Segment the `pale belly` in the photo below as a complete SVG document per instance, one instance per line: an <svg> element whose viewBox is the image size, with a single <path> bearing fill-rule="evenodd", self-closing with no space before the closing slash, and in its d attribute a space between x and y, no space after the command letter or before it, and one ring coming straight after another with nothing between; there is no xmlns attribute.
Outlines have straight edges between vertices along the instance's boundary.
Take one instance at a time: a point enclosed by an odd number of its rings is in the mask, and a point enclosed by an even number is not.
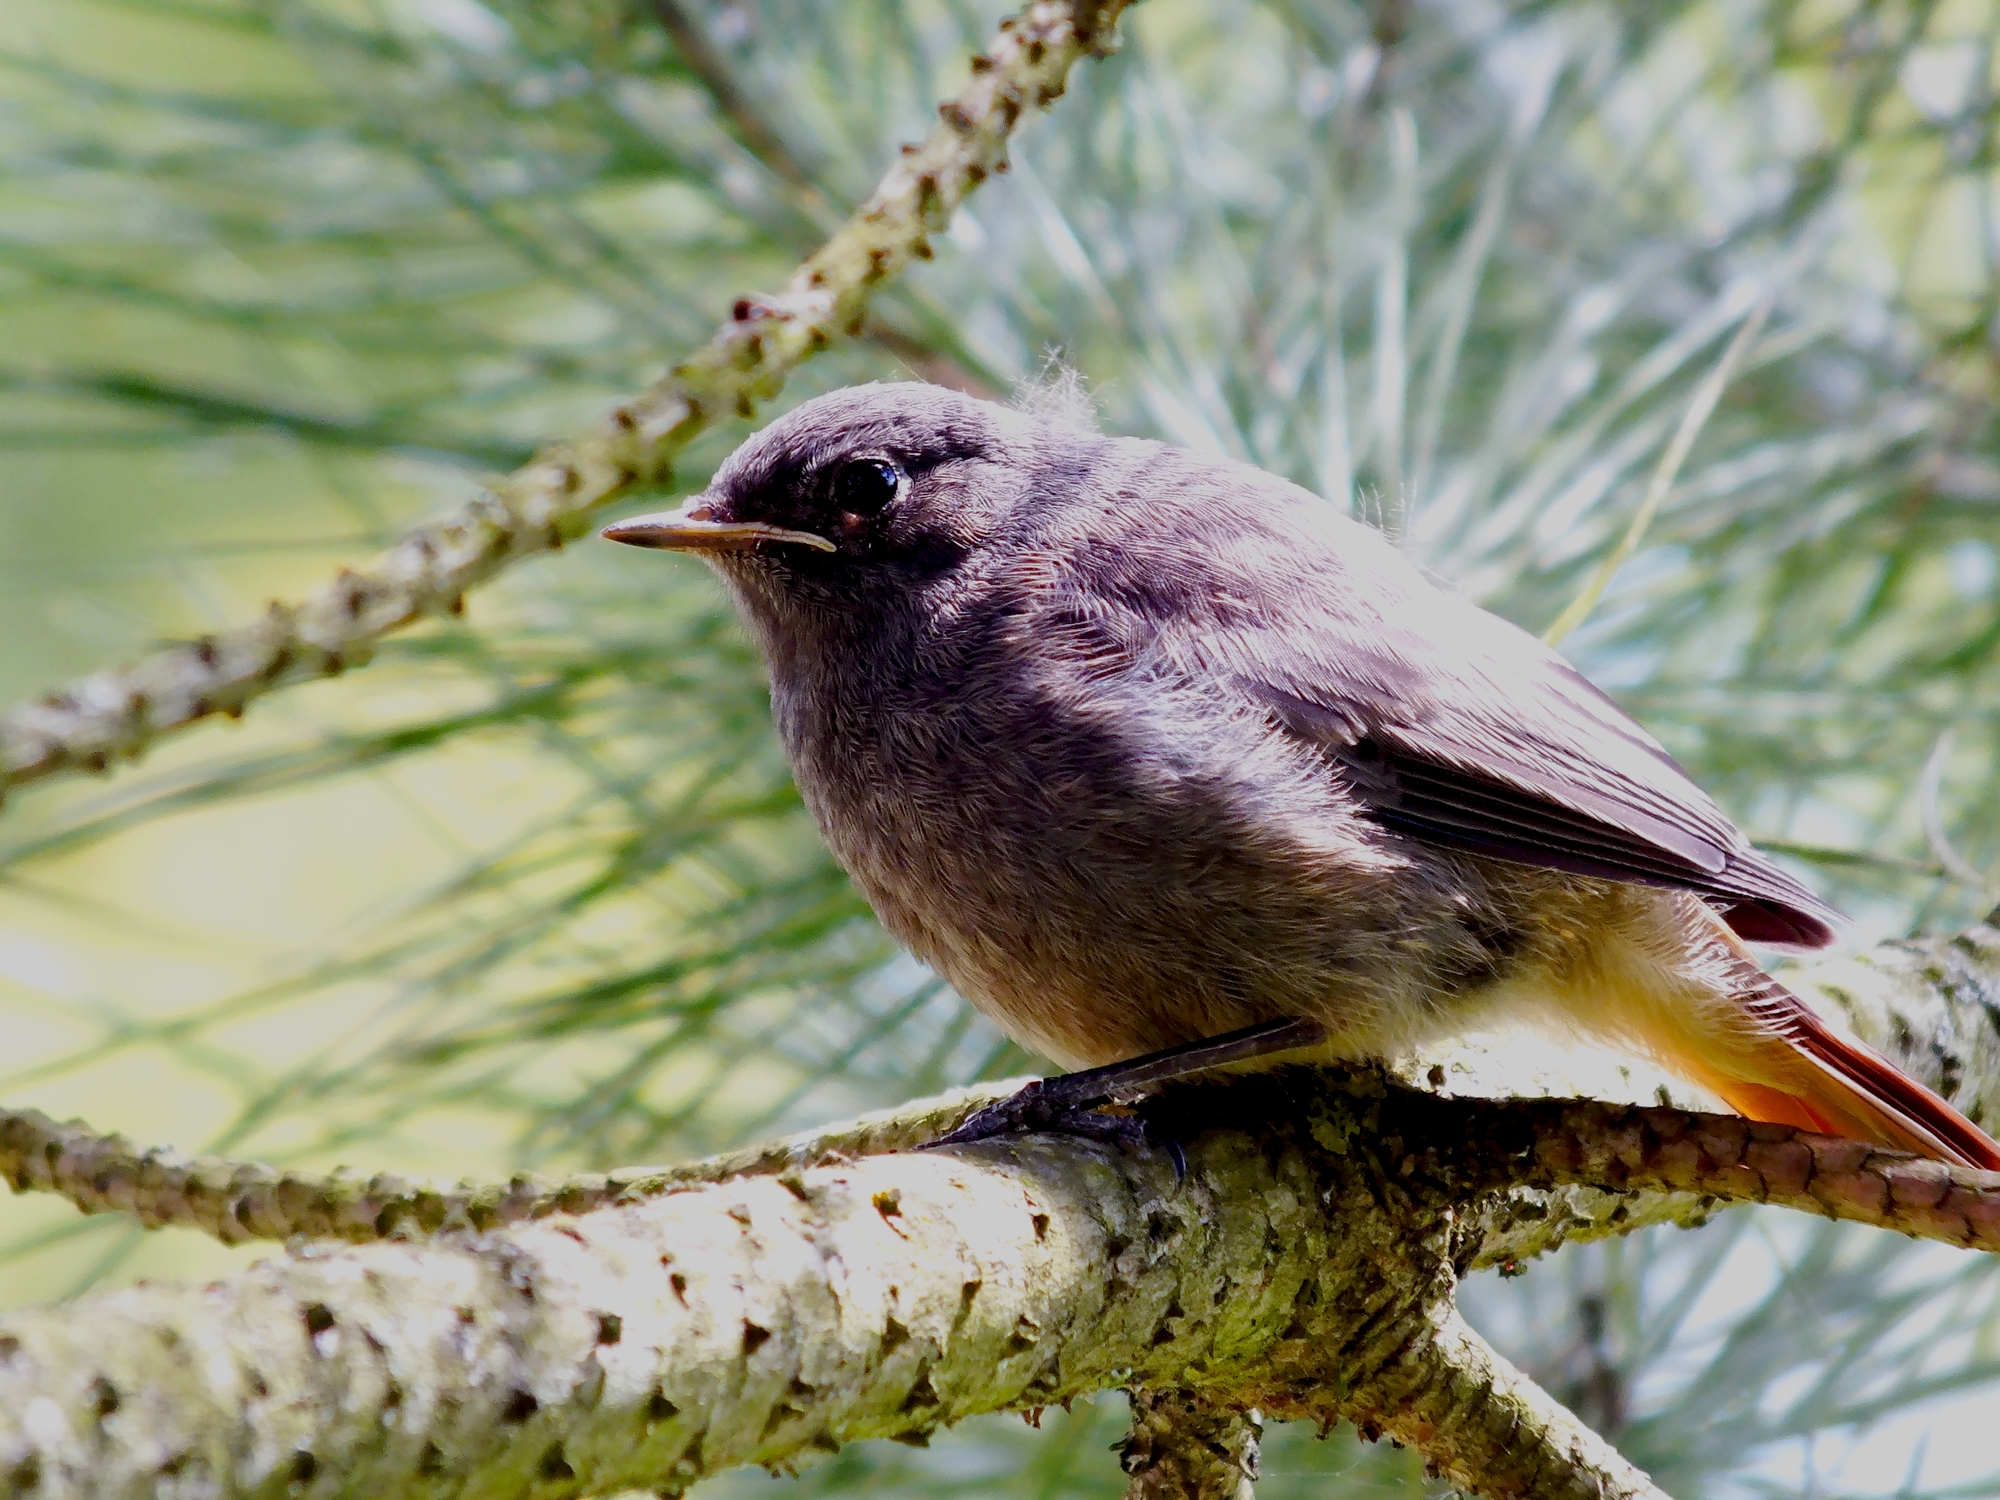
<svg viewBox="0 0 2000 1500"><path fill-rule="evenodd" d="M833 802L819 788L807 793L830 844L889 931L1022 1044L1071 1069L1115 1061L1281 1017L1312 1017L1328 1027L1330 1056L1383 1057L1475 1024L1485 996L1513 993L1564 956L1550 952L1551 907L1626 889L1410 847L1353 814L1325 806L1310 818L1245 817L1225 786L1203 796L1183 783L1152 799L1073 784L1050 795L1015 798L968 790L965 777L939 779Z"/></svg>

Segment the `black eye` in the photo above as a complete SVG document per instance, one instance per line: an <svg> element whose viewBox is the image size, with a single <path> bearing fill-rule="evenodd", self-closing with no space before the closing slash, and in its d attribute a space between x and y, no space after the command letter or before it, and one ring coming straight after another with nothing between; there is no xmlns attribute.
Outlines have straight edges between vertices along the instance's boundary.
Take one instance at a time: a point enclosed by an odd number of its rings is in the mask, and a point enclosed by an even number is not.
<svg viewBox="0 0 2000 1500"><path fill-rule="evenodd" d="M833 484L833 500L840 511L861 516L873 516L883 510L897 496L901 475L895 465L885 460L869 459L846 464L836 474Z"/></svg>

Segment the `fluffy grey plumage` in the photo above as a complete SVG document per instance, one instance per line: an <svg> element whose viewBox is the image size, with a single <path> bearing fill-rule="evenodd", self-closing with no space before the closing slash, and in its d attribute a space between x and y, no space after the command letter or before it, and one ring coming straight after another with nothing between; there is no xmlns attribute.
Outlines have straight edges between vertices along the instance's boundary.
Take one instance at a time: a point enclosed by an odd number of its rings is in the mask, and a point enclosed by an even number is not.
<svg viewBox="0 0 2000 1500"><path fill-rule="evenodd" d="M704 550L736 594L770 662L775 716L808 807L889 930L1022 1041L1070 1065L1104 1063L1286 1015L1320 1020L1342 1056L1380 1055L1481 1020L1489 1008L1529 1006L1656 1051L1691 1074L1760 1080L1751 1089L1802 1092L1766 1052L1796 1019L1711 913L1747 937L1815 946L1830 940L1829 909L1755 851L1652 738L1538 640L1430 584L1380 536L1305 491L1258 470L910 384L851 388L808 402L742 445L689 510L610 528L620 541Z"/></svg>

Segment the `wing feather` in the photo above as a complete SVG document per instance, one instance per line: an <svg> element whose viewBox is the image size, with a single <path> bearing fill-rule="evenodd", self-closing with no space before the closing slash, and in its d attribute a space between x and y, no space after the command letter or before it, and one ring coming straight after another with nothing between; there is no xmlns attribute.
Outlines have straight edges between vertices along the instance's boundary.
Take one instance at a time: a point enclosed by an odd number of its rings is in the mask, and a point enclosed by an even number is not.
<svg viewBox="0 0 2000 1500"><path fill-rule="evenodd" d="M1221 547L1198 557L1214 602L1205 616L1179 618L1161 645L1202 680L1227 682L1253 708L1315 748L1379 821L1412 839L1572 873L1692 890L1709 899L1740 936L1758 941L1819 948L1833 941L1838 913L1757 850L1651 735L1553 650L1511 624L1435 587L1379 535L1285 484L1257 475L1274 503L1266 544L1237 553ZM1160 569L1190 568L1186 550L1174 559L1116 548L1097 555L1093 568L1099 589L1129 583L1134 612L1157 623L1166 615L1151 597ZM1188 530L1201 531L1200 518L1182 516ZM1186 533L1158 545L1186 547Z"/></svg>
<svg viewBox="0 0 2000 1500"><path fill-rule="evenodd" d="M1755 849L1658 743L1556 654L1493 616L1483 616L1479 651L1453 650L1463 631L1430 640L1385 622L1370 642L1354 642L1348 629L1301 641L1294 634L1283 658L1263 651L1264 670L1236 680L1275 720L1325 754L1382 824L1421 841L1583 875L1693 890L1714 901L1740 935L1758 941L1817 948L1834 941L1835 911Z"/></svg>

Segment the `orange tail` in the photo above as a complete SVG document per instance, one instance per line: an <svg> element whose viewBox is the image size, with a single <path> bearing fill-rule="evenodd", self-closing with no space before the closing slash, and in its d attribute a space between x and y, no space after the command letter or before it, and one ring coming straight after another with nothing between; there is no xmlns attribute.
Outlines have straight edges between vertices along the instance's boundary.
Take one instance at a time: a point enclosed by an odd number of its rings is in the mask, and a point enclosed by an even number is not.
<svg viewBox="0 0 2000 1500"><path fill-rule="evenodd" d="M1745 986L1733 996L1769 1042L1732 1051L1735 1056L1709 1056L1687 1070L1747 1117L1901 1148L1929 1158L1991 1171L2000 1171L2000 1145L1933 1091L1865 1047L1836 1033L1809 1006L1744 958L1739 970Z"/></svg>

